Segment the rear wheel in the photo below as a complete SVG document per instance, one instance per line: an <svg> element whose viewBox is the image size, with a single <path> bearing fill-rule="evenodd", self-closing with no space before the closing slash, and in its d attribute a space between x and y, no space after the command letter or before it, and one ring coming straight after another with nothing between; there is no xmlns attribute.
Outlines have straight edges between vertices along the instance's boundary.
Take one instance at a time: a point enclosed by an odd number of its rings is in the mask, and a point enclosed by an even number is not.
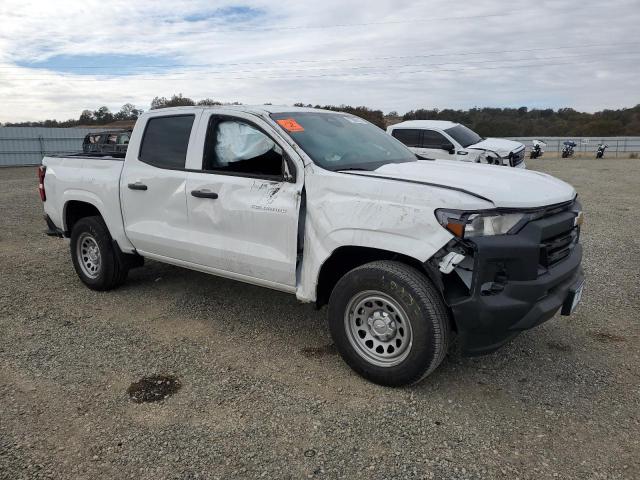
<svg viewBox="0 0 640 480"><path fill-rule="evenodd" d="M377 261L359 267L347 273L335 286L329 301L329 321L332 337L343 358L357 373L378 384L389 386L400 386L418 382L432 372L441 362L446 354L450 333L450 326L448 313L440 294L427 277L417 270L402 263L391 261Z"/></svg>
<svg viewBox="0 0 640 480"><path fill-rule="evenodd" d="M124 282L128 274L128 268L119 256L113 244L112 239L102 218L98 216L82 217L72 228L70 249L73 263L76 272L85 285L94 290L111 290Z"/></svg>

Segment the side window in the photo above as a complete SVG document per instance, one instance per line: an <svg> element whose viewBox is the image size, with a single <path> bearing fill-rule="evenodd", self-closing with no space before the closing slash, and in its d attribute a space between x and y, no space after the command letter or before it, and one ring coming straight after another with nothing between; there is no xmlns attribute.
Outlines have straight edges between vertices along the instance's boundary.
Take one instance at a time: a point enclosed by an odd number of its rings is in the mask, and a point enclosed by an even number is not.
<svg viewBox="0 0 640 480"><path fill-rule="evenodd" d="M119 145L125 145L129 143L129 135L127 134L119 134L116 143Z"/></svg>
<svg viewBox="0 0 640 480"><path fill-rule="evenodd" d="M283 151L271 138L258 129L244 122L233 120L227 120L217 121L214 117L209 124L202 169L212 171L220 171L242 175L265 177L276 177L281 178L283 174Z"/></svg>
<svg viewBox="0 0 640 480"><path fill-rule="evenodd" d="M415 129L394 129L391 135L409 147L420 147L421 130Z"/></svg>
<svg viewBox="0 0 640 480"><path fill-rule="evenodd" d="M450 143L443 135L438 132L431 130L424 130L423 133L422 147L425 148L441 149L443 144Z"/></svg>
<svg viewBox="0 0 640 480"><path fill-rule="evenodd" d="M139 153L139 161L161 168L176 169L183 169L185 165L188 144L195 115L182 115L178 116L156 117L148 120Z"/></svg>
<svg viewBox="0 0 640 480"><path fill-rule="evenodd" d="M117 135L115 134L111 134L107 136L107 139L105 143L110 144L116 144L117 139Z"/></svg>

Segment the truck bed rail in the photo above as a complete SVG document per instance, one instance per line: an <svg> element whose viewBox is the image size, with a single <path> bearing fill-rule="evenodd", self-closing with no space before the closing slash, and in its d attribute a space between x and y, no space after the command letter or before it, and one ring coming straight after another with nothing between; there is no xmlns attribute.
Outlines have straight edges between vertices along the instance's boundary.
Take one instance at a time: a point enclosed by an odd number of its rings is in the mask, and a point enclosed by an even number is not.
<svg viewBox="0 0 640 480"><path fill-rule="evenodd" d="M82 153L68 154L61 154L47 155L47 157L54 158L72 158L89 159L108 160L112 160L123 161L126 155L125 153L86 153L80 152Z"/></svg>

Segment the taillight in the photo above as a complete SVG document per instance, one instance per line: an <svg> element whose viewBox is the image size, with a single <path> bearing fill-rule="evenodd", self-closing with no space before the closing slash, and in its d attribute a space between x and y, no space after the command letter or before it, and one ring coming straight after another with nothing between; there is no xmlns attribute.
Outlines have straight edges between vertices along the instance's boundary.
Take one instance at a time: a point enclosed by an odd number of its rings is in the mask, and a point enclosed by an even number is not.
<svg viewBox="0 0 640 480"><path fill-rule="evenodd" d="M39 166L37 172L39 184L38 187L40 197L43 202L46 201L46 195L45 191L44 182L46 171L46 166L42 165L43 166Z"/></svg>

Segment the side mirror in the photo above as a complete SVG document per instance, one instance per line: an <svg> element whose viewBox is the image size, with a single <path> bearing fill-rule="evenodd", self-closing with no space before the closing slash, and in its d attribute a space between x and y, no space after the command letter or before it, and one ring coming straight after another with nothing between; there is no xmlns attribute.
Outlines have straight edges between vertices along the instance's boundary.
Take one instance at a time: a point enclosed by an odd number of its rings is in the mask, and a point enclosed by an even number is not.
<svg viewBox="0 0 640 480"><path fill-rule="evenodd" d="M453 144L449 142L446 142L441 145L441 149L448 151L450 154L454 154L455 152L455 148Z"/></svg>

